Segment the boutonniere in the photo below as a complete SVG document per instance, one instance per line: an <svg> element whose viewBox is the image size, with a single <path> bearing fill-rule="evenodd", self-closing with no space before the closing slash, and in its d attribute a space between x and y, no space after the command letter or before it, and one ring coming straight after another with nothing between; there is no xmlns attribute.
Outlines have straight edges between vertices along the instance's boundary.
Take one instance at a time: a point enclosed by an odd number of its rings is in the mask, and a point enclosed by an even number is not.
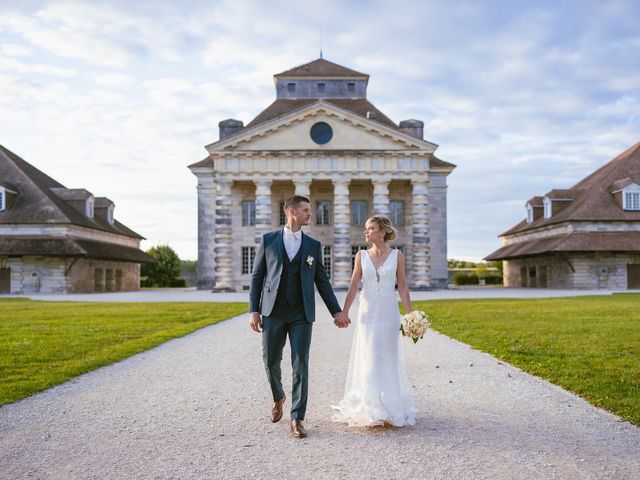
<svg viewBox="0 0 640 480"><path fill-rule="evenodd" d="M309 268L311 268L313 264L314 260L314 258L313 257L309 255L306 260L307 265L308 263Z"/></svg>

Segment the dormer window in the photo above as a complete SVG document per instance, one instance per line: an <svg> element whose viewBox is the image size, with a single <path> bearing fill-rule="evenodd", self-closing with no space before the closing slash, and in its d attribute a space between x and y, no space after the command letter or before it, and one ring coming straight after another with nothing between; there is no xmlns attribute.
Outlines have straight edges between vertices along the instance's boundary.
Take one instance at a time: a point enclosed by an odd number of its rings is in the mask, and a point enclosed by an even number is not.
<svg viewBox="0 0 640 480"><path fill-rule="evenodd" d="M544 214L544 218L547 219L551 218L552 214L552 202L548 197L544 197L543 200Z"/></svg>
<svg viewBox="0 0 640 480"><path fill-rule="evenodd" d="M86 201L86 216L89 218L93 219L94 217L94 209L95 201L93 197L89 197Z"/></svg>
<svg viewBox="0 0 640 480"><path fill-rule="evenodd" d="M355 83L353 82L348 82L347 85L347 89L348 93L355 93Z"/></svg>
<svg viewBox="0 0 640 480"><path fill-rule="evenodd" d="M296 90L296 84L294 83L288 83L287 86L287 91L290 93L294 93Z"/></svg>
<svg viewBox="0 0 640 480"><path fill-rule="evenodd" d="M321 82L317 84L317 87L318 93L324 93L326 89L326 84Z"/></svg>
<svg viewBox="0 0 640 480"><path fill-rule="evenodd" d="M5 189L4 187L0 187L0 211L4 211L6 208L6 194Z"/></svg>
<svg viewBox="0 0 640 480"><path fill-rule="evenodd" d="M526 205L527 215L527 223L533 223L534 219L534 216L533 207L529 204Z"/></svg>
<svg viewBox="0 0 640 480"><path fill-rule="evenodd" d="M107 220L109 224L113 225L114 221L114 217L113 214L114 210L114 206L112 205L110 205L107 210Z"/></svg>
<svg viewBox="0 0 640 480"><path fill-rule="evenodd" d="M630 211L640 211L640 186L633 184L623 190L623 209Z"/></svg>

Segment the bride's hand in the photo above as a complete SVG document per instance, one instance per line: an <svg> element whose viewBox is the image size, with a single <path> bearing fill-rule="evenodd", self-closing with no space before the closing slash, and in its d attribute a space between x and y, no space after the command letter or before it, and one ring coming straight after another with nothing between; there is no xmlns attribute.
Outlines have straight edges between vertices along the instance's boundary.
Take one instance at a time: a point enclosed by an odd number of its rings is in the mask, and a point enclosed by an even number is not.
<svg viewBox="0 0 640 480"><path fill-rule="evenodd" d="M347 315L344 311L337 313L334 319L334 323L337 327L342 328L346 328L350 324L350 320Z"/></svg>

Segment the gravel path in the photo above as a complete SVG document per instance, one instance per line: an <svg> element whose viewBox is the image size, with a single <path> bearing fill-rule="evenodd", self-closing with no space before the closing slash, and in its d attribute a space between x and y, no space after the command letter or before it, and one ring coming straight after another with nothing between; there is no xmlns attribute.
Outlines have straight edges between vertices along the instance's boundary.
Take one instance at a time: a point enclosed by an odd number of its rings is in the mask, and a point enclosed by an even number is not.
<svg viewBox="0 0 640 480"><path fill-rule="evenodd" d="M330 422L330 404L341 399L353 330L335 329L324 307L319 305L311 354L310 396L306 425L310 436L303 441L291 438L286 420L274 425L269 422L270 396L262 365L259 336L249 330L245 315L199 331L113 365L85 375L28 399L0 408L0 478L99 478L199 478L242 479L253 478L370 479L640 479L640 429L592 406L568 392L432 331L415 346L407 339L405 349L410 384L420 412L415 427L397 428L353 429ZM290 369L285 360L283 373L286 385L290 385Z"/></svg>

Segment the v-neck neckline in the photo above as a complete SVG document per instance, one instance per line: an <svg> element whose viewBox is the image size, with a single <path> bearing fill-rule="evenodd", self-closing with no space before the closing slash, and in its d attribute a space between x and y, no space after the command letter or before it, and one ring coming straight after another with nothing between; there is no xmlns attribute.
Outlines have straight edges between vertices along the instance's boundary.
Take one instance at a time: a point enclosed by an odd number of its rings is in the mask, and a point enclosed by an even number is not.
<svg viewBox="0 0 640 480"><path fill-rule="evenodd" d="M381 268L383 268L386 263L392 255L394 249L392 248L389 253L386 259L384 260L380 266L376 268L376 267L375 263L370 254L368 249L365 250L369 259L373 266L376 273L377 274Z"/></svg>

